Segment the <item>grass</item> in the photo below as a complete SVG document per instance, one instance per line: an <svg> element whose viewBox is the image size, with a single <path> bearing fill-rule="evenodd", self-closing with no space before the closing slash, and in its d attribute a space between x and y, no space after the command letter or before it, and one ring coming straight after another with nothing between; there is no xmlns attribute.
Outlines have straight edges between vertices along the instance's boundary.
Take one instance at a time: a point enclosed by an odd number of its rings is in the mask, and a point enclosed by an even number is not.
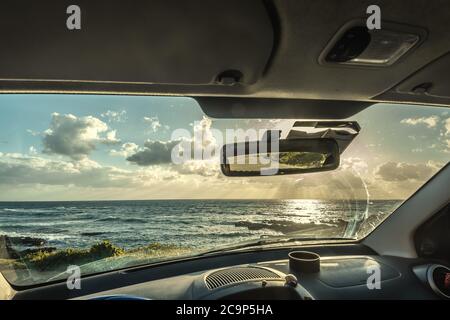
<svg viewBox="0 0 450 320"><path fill-rule="evenodd" d="M0 259L0 270L5 269L10 269L12 268L17 270L18 269L26 269L26 265L23 263L15 259Z"/></svg>
<svg viewBox="0 0 450 320"><path fill-rule="evenodd" d="M42 271L52 269L64 269L69 265L80 265L105 258L117 256L124 254L125 250L115 246L108 241L103 241L94 245L89 249L76 249L70 248L51 252L43 251L39 251L26 255L22 260L28 267Z"/></svg>
<svg viewBox="0 0 450 320"><path fill-rule="evenodd" d="M80 249L68 248L51 252L39 251L27 255L21 259L21 263L25 264L28 268L40 271L65 271L68 265L82 265L86 264L107 258L124 257L131 257L139 259L146 259L150 258L176 256L189 252L189 248L182 247L170 244L152 243L144 247L137 248L126 250L115 245L106 240L99 243L95 244L89 249Z"/></svg>
<svg viewBox="0 0 450 320"><path fill-rule="evenodd" d="M29 285L38 282L44 282L51 278L60 276L65 274L68 266L75 265L80 266L82 274L87 274L117 269L154 262L156 260L180 256L191 252L191 248L171 244L151 243L145 246L126 250L113 244L109 241L105 240L91 246L90 248L81 249L77 248L69 248L50 251L44 249L23 255L18 259L0 259L0 270L9 280L18 285Z"/></svg>

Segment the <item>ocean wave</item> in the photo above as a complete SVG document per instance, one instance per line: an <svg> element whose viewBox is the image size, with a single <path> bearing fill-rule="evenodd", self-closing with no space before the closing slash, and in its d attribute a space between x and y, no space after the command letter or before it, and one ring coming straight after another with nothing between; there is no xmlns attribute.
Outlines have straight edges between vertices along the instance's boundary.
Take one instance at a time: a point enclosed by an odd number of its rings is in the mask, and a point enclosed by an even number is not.
<svg viewBox="0 0 450 320"><path fill-rule="evenodd" d="M56 241L64 241L68 239L73 238L74 237L68 234L55 234L43 233L21 232L5 232L0 230L0 234L5 234L9 237L24 238L34 238L43 239L47 241L47 242Z"/></svg>
<svg viewBox="0 0 450 320"><path fill-rule="evenodd" d="M9 212L19 212L25 209L20 209L6 208L2 208L4 209L0 209L0 211Z"/></svg>
<svg viewBox="0 0 450 320"><path fill-rule="evenodd" d="M129 218L119 217L115 217L109 216L111 217L107 217L94 220L97 222L116 222L135 223L147 223L148 221L147 219L139 218Z"/></svg>
<svg viewBox="0 0 450 320"><path fill-rule="evenodd" d="M29 216L32 215L47 216L51 216L60 215L61 213L62 212L55 211L52 209L37 209L11 208L2 208L4 209L0 209L0 214L15 215Z"/></svg>
<svg viewBox="0 0 450 320"><path fill-rule="evenodd" d="M67 247L89 247L95 239L107 239L121 246L131 248L151 242L165 243L169 242L182 243L188 246L208 247L253 239L262 235L277 235L299 231L308 235L328 236L341 235L347 223L357 212L364 212L365 206L362 201L360 206L349 206L338 201L318 202L314 207L307 200L304 206L301 201L233 201L224 200L218 201L168 201L128 202L124 201L95 203L91 202L41 203L0 203L0 233L44 238L49 241L49 245L60 248ZM392 211L393 202L385 201L378 201L370 205L369 217L374 216L369 222Z"/></svg>
<svg viewBox="0 0 450 320"><path fill-rule="evenodd" d="M80 235L83 236L97 236L107 234L107 232L81 232Z"/></svg>
<svg viewBox="0 0 450 320"><path fill-rule="evenodd" d="M52 225L45 226L37 224L38 225L28 224L12 224L8 225L2 225L0 230L11 231L21 232L19 231L33 233L33 232L40 233L65 233L70 231L67 229L61 228L56 225L57 226L50 226Z"/></svg>
<svg viewBox="0 0 450 320"><path fill-rule="evenodd" d="M246 237L254 235L253 233L249 232L236 232L230 233L226 232L219 235L219 237L224 238L244 237ZM208 236L213 236L218 234L216 233L212 234L205 234Z"/></svg>
<svg viewBox="0 0 450 320"><path fill-rule="evenodd" d="M296 223L291 221L283 220L267 220L259 222L243 221L239 221L234 224L237 227L243 227L253 231L266 229L271 230L285 234L290 232L303 231L310 229L317 229L342 227L341 223L345 225L345 221L338 222L336 223L340 225L335 225L327 223Z"/></svg>

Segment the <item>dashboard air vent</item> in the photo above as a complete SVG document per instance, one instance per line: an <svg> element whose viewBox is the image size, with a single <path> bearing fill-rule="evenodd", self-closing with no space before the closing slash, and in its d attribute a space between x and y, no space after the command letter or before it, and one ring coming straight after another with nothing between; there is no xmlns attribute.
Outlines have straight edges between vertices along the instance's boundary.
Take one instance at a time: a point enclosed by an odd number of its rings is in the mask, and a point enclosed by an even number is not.
<svg viewBox="0 0 450 320"><path fill-rule="evenodd" d="M430 286L434 292L441 296L445 298L450 299L450 269L442 265L434 264L429 267L427 274L427 279Z"/></svg>
<svg viewBox="0 0 450 320"><path fill-rule="evenodd" d="M209 274L205 277L205 281L207 288L211 290L219 288L227 285L232 284L249 281L262 280L279 280L283 278L276 273L272 271L265 268L255 267L234 267L232 268L222 269Z"/></svg>

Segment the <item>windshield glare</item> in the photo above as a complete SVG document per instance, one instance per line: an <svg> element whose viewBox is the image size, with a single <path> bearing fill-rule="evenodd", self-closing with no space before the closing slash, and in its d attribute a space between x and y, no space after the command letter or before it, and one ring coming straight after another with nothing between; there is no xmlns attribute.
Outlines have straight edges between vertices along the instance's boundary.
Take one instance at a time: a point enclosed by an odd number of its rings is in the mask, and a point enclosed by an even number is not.
<svg viewBox="0 0 450 320"><path fill-rule="evenodd" d="M260 138L268 130L281 130L281 136L286 137L296 120L266 119L213 119L206 117L194 99L181 97L5 94L0 97L0 270L7 280L19 286L37 284L70 276L70 268L77 267L83 275L198 254L203 252L268 238L279 240L290 237L312 239L359 239L365 236L449 161L450 149L450 117L445 108L407 105L376 104L350 118L361 126L361 131L342 154L339 168L333 171L290 175L247 177L226 177L221 172L218 151L227 140L227 134L235 134L236 142Z"/></svg>

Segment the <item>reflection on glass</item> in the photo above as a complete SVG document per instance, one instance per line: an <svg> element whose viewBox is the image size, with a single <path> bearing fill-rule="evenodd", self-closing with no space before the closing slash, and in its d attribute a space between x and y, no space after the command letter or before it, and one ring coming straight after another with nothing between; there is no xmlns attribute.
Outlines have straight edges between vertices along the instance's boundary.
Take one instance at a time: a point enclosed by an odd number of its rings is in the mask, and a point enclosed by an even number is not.
<svg viewBox="0 0 450 320"><path fill-rule="evenodd" d="M256 154L240 155L228 158L228 162L232 171L256 171L276 165L281 169L307 169L322 168L329 154L325 154L313 152L279 152L281 153L261 154Z"/></svg>

